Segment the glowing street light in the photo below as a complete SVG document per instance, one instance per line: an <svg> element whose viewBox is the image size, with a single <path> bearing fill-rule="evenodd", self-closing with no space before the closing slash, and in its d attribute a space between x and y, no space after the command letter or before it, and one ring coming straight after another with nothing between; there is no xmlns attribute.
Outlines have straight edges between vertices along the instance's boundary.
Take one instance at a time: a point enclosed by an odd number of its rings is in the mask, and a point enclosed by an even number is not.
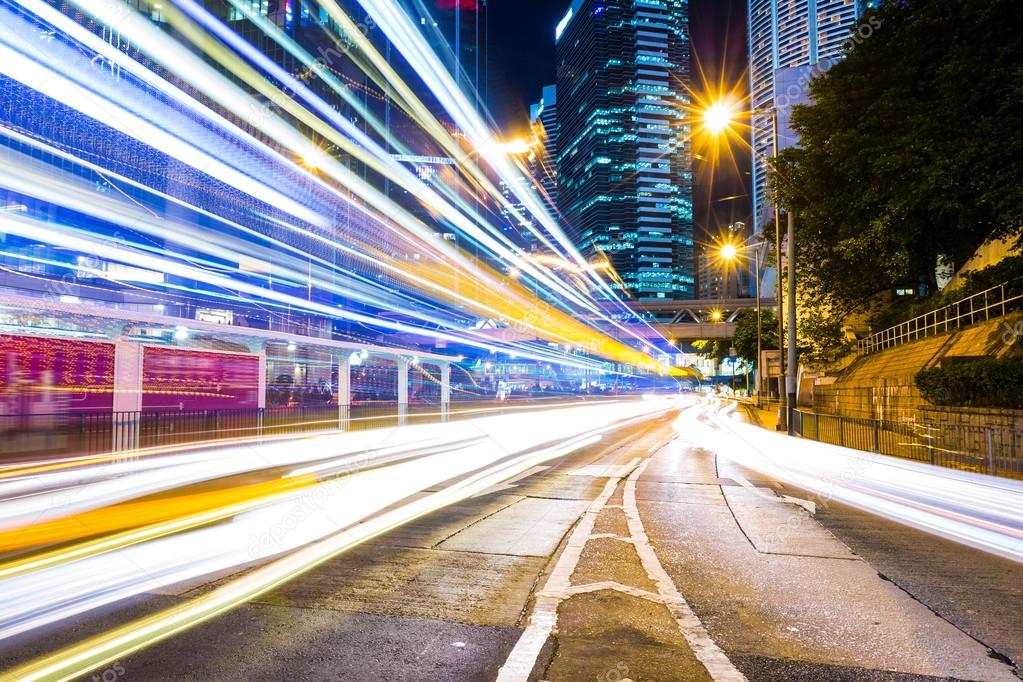
<svg viewBox="0 0 1023 682"><path fill-rule="evenodd" d="M738 250L734 244L730 243L725 243L719 250L719 256L723 261L730 262L735 261L738 255Z"/></svg>
<svg viewBox="0 0 1023 682"><path fill-rule="evenodd" d="M477 147L476 151L486 156L504 155L511 156L519 156L527 154L540 142L536 139L517 138L504 141L498 140L494 138L489 138Z"/></svg>
<svg viewBox="0 0 1023 682"><path fill-rule="evenodd" d="M719 135L731 126L735 118L735 110L731 103L724 101L720 101L713 104L703 112L703 120L704 128L714 135Z"/></svg>
<svg viewBox="0 0 1023 682"><path fill-rule="evenodd" d="M320 147L314 143L310 142L308 149L300 158L300 163L310 170L317 170L323 167L326 163L329 155Z"/></svg>
<svg viewBox="0 0 1023 682"><path fill-rule="evenodd" d="M779 313L778 318L778 328L781 372L785 377L785 389L780 392L784 397L780 412L780 426L793 436L793 420L796 398L796 377L797 369L796 336L795 273L795 244L794 217L790 210L788 217L787 250L789 269L787 300L783 294L781 272L782 250L782 229L778 202L774 202L775 236L775 247L779 263L776 284ZM736 107L725 98L713 103L702 111L703 128L715 137L728 130L736 117ZM779 152L779 126L777 105L769 109L748 111L751 116L770 115L772 124L772 159L777 160ZM785 331L785 318L787 318L788 338L786 344ZM783 308L786 312L785 317L781 313Z"/></svg>
<svg viewBox="0 0 1023 682"><path fill-rule="evenodd" d="M503 151L508 154L527 154L536 143L535 141L530 141L520 138L505 142L502 146Z"/></svg>

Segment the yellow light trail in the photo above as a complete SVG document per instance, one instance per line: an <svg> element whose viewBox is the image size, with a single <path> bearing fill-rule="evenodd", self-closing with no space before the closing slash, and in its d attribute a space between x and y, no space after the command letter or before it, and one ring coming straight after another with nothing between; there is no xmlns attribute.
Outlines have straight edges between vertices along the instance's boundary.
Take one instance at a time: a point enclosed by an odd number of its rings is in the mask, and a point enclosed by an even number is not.
<svg viewBox="0 0 1023 682"><path fill-rule="evenodd" d="M14 668L0 675L0 681L69 680L194 627L257 597L310 570L350 548L415 519L466 499L543 462L558 458L598 441L602 434L651 419L676 409L674 401L660 401L634 413L632 417L579 434L558 445L527 453L493 465L470 475L438 491L371 518L299 549L203 595L171 608L129 623Z"/></svg>
<svg viewBox="0 0 1023 682"><path fill-rule="evenodd" d="M28 548L69 542L89 537L209 512L217 508L234 506L244 501L250 504L259 504L262 499L290 492L317 482L312 478L295 477L282 480L274 480L223 489L165 496L165 495L98 508L24 527L0 530L0 549L11 552ZM8 566L0 564L0 577L4 576Z"/></svg>
<svg viewBox="0 0 1023 682"><path fill-rule="evenodd" d="M132 530L113 534L0 563L0 580L97 555L224 520L273 502L318 482L313 476L298 476L224 492L224 496L213 499L215 493L206 493L202 504L185 505L177 510L178 516L163 513L151 508L143 510L149 515L148 524L141 520L137 524L125 519L117 519L124 525L133 526ZM118 505L124 513L130 511L132 505ZM90 527L88 535L99 533L101 529ZM67 521L76 522L79 517L68 517ZM154 523L156 516L166 519ZM112 508L95 511L107 513ZM189 505L200 509L188 509Z"/></svg>

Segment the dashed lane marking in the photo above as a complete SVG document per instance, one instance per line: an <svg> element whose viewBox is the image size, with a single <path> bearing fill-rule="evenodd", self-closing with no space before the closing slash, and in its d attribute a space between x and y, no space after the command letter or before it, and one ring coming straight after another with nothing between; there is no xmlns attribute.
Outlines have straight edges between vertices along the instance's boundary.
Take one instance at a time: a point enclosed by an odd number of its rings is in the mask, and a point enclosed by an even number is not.
<svg viewBox="0 0 1023 682"><path fill-rule="evenodd" d="M528 680L543 647L556 625L558 604L565 598L565 591L571 587L570 579L589 540L597 517L615 491L623 477L610 478L602 491L585 512L569 537L566 546L541 592L536 598L529 623L498 673L497 682L523 682Z"/></svg>

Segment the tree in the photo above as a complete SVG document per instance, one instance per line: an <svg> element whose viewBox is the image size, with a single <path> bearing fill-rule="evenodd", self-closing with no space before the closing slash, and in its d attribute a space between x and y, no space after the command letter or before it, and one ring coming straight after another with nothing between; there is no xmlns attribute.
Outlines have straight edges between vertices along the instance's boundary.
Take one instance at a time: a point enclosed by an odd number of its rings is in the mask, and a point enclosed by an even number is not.
<svg viewBox="0 0 1023 682"><path fill-rule="evenodd" d="M719 362L722 361L729 356L731 345L730 340L722 340L697 340L692 343L693 348L697 350L702 355Z"/></svg>
<svg viewBox="0 0 1023 682"><path fill-rule="evenodd" d="M798 273L803 299L835 316L823 326L834 331L836 319L869 307L884 292L921 283L935 289L935 264L944 256L958 269L988 238L1020 237L1023 220L1023 87L1023 3L1016 0L891 0L868 16L843 60L809 84L813 104L794 107L791 122L802 143L781 153L771 179L772 190L797 216Z"/></svg>
<svg viewBox="0 0 1023 682"><path fill-rule="evenodd" d="M759 360L757 356L757 315L755 310L747 309L738 313L735 320L735 328L732 340L732 345L736 349L737 355L755 367ZM771 310L762 310L761 317L761 342L763 350L778 349L777 319Z"/></svg>
<svg viewBox="0 0 1023 682"><path fill-rule="evenodd" d="M739 312L735 319L735 326L732 339L716 340L701 340L693 342L693 347L707 357L721 362L730 357L731 348L735 347L737 356L754 368L757 364L757 335L756 310L748 309ZM777 349L777 319L772 311L764 309L762 313L762 348L766 350Z"/></svg>

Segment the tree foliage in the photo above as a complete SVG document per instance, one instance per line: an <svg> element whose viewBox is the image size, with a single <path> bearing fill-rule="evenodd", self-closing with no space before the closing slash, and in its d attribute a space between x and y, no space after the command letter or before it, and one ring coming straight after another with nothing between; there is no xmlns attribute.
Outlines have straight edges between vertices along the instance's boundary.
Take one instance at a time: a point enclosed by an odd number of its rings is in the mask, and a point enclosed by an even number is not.
<svg viewBox="0 0 1023 682"><path fill-rule="evenodd" d="M934 287L936 261L944 255L958 268L988 239L1020 235L1023 225L1023 78L1023 1L1009 0L893 0L865 18L864 25L843 59L809 84L813 104L793 108L792 123L802 143L781 153L771 188L796 215L800 288L808 302L825 306L838 318L866 306L882 292L922 282Z"/></svg>
<svg viewBox="0 0 1023 682"><path fill-rule="evenodd" d="M753 367L757 366L757 318L755 309L741 310L736 317L734 333L732 339L716 340L704 340L693 342L693 347L702 354L719 362L729 358L731 349L735 347L737 356ZM761 328L762 350L774 350L778 349L777 318L771 310L763 309L762 314Z"/></svg>
<svg viewBox="0 0 1023 682"><path fill-rule="evenodd" d="M757 356L757 315L755 310L748 309L740 311L736 318L732 344L736 351L738 356L746 360L755 367L759 360ZM761 341L763 350L778 349L778 320L772 311L764 309L761 315Z"/></svg>
<svg viewBox="0 0 1023 682"><path fill-rule="evenodd" d="M1018 389L1023 383L1023 357L1011 356L1006 358L975 358L923 370L916 375L915 383L927 400L937 405L1018 409L1023 408L1023 396Z"/></svg>

